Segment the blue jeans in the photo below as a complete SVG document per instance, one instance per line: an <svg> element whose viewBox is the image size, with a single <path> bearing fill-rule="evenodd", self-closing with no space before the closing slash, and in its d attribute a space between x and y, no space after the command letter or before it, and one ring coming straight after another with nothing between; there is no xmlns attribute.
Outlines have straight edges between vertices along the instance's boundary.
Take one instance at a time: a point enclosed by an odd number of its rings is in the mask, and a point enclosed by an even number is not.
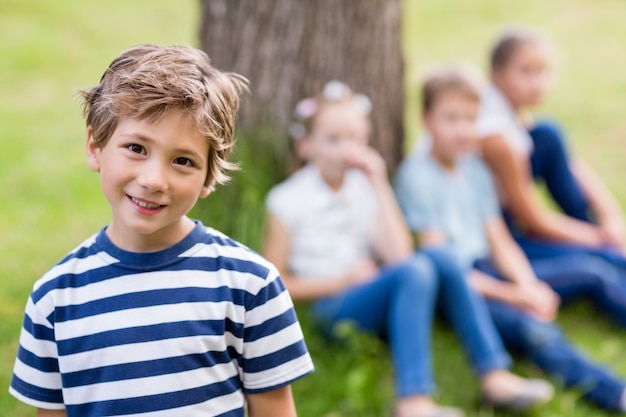
<svg viewBox="0 0 626 417"><path fill-rule="evenodd" d="M530 159L533 177L537 181L544 180L548 191L558 206L562 209L564 213L579 220L591 221L593 216L590 205L570 168L568 153L566 148L564 134L555 122L543 121L535 125L529 132L534 144L534 149Z"/></svg>
<svg viewBox="0 0 626 417"><path fill-rule="evenodd" d="M385 267L374 281L352 288L334 297L322 299L313 305L313 314L325 333L338 323L347 320L354 322L362 330L372 332L385 339L389 343L395 375L396 393L399 397L432 394L434 387L430 347L432 324L438 296L459 335L477 374L481 375L492 370L509 367L510 360L491 320L484 300L473 292L467 285L461 270L451 256L443 250L435 249L416 254L409 260L397 265Z"/></svg>
<svg viewBox="0 0 626 417"><path fill-rule="evenodd" d="M569 299L587 292L598 308L606 311L622 325L626 325L626 308L626 258L612 247L593 248L580 245L547 241L523 235L510 221L511 229L519 245L531 261L549 260L541 267L548 269L543 278L564 298ZM571 170L563 134L556 124L551 122L542 122L534 126L529 132L533 140L534 149L530 159L533 176L536 181L543 180L551 196L564 213L578 220L592 222L594 218L590 205Z"/></svg>
<svg viewBox="0 0 626 417"><path fill-rule="evenodd" d="M605 367L597 364L570 343L556 324L541 322L526 313L511 306L497 301L488 300L488 305L494 322L507 347L526 355L547 374L561 381L565 387L577 387L587 399L606 409L615 410L619 408L621 396L626 388L626 384ZM541 260L532 263L535 273L542 279L551 284L565 300L580 296L589 288L584 272L577 277L578 269L585 269L585 259L572 259L563 259L561 263L550 260ZM493 265L487 260L482 260L475 263L476 268L489 275L500 278ZM611 297L609 293L593 295L600 298ZM592 285L591 292L595 292L597 287ZM622 320L626 317L622 312Z"/></svg>
<svg viewBox="0 0 626 417"><path fill-rule="evenodd" d="M618 411L621 397L626 388L626 384L604 367L593 363L584 353L577 349L566 339L558 326L553 323L547 323L539 321L527 314L505 304L494 301L487 301L494 322L508 348L526 355L541 369L547 374L559 380L566 387L574 387L582 391L585 398L603 408Z"/></svg>
<svg viewBox="0 0 626 417"><path fill-rule="evenodd" d="M604 312L616 323L622 327L626 327L626 283L623 269L610 263L599 257L583 253L579 254L568 254L557 256L530 260L531 265L537 277L548 284L560 297L564 304L576 299L587 299L593 303L597 310ZM475 263L476 268L492 276L498 276L498 273L488 260L481 260Z"/></svg>
<svg viewBox="0 0 626 417"><path fill-rule="evenodd" d="M624 275L626 271L600 257L587 254L572 254L543 259L532 260L531 264L538 278L547 283L561 298L564 303L576 299L585 298L591 301L598 310L605 313L620 326L626 327L626 282Z"/></svg>
<svg viewBox="0 0 626 417"><path fill-rule="evenodd" d="M565 137L562 131L555 122L544 121L536 124L529 132L534 146L530 159L533 178L536 182L543 180L550 195L559 208L567 215L576 219L593 223L596 219L591 206L571 169ZM587 248L583 246L543 242L539 240L521 238L520 244L526 251L530 258L549 256L556 252L584 252L605 258L610 262L626 267L626 259L612 248Z"/></svg>

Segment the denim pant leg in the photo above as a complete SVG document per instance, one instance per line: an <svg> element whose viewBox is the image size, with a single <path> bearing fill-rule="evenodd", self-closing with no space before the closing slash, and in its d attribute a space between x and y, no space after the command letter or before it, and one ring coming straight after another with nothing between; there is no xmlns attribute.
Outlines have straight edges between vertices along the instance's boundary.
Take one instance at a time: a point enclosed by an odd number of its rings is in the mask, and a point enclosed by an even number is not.
<svg viewBox="0 0 626 417"><path fill-rule="evenodd" d="M541 179L545 181L547 188L557 205L568 215L581 220L590 221L590 205L571 169L563 133L554 122L544 121L535 125L529 132L534 144L534 148L530 158L531 166L535 180Z"/></svg>
<svg viewBox="0 0 626 417"><path fill-rule="evenodd" d="M542 240L525 236L515 235L515 240L522 249L529 260L533 260L551 258L563 256L596 256L608 262L615 267L621 269L622 280L626 281L626 257L613 247L609 246L594 248L582 245L573 244Z"/></svg>
<svg viewBox="0 0 626 417"><path fill-rule="evenodd" d="M582 352L574 347L565 337L557 325L536 320L529 315L506 304L494 301L488 301L489 309L496 325L504 341L508 347L528 356L533 362L547 374L559 380L564 386L569 388L573 387L581 391L585 398L606 409L613 410L618 410L621 397L626 387L625 383L604 367L594 363Z"/></svg>
<svg viewBox="0 0 626 417"><path fill-rule="evenodd" d="M434 390L434 383L431 359L431 335L438 283L433 267L425 256L417 255L400 264L383 268L379 276L373 281L350 289L336 297L319 301L314 306L314 313L330 326L345 320L353 321L359 329L372 332L387 339L391 352L396 384L396 395L400 397L419 394L430 395Z"/></svg>
<svg viewBox="0 0 626 417"><path fill-rule="evenodd" d="M564 302L577 298L587 297L592 301L596 308L607 313L612 319L620 325L626 327L626 270L612 264L602 257L588 254L579 254L544 259L532 260L531 264L536 275L554 289Z"/></svg>
<svg viewBox="0 0 626 417"><path fill-rule="evenodd" d="M425 249L423 252L430 258L439 274L440 285L439 298L440 305L446 316L450 321L459 336L476 374L480 376L492 370L509 368L511 360L503 345L502 341L490 316L485 300L469 286L465 277L465 271L459 264L455 256L446 249L438 247Z"/></svg>

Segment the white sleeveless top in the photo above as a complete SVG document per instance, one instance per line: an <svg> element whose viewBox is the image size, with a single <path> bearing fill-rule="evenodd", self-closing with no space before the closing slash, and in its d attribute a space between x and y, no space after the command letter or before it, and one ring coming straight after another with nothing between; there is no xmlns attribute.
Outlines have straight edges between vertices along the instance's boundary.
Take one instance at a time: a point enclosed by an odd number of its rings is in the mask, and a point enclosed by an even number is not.
<svg viewBox="0 0 626 417"><path fill-rule="evenodd" d="M521 155L528 156L532 153L533 147L533 142L528 131L517 118L512 107L501 91L500 92L492 83L484 91L481 97L481 103L479 113L476 124L477 132L481 138L496 134L501 134L514 151Z"/></svg>

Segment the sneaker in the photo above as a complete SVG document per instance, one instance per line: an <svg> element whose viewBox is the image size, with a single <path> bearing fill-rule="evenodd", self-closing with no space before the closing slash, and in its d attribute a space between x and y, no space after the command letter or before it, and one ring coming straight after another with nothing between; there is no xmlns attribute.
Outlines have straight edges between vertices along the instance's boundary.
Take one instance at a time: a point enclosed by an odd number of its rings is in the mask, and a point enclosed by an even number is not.
<svg viewBox="0 0 626 417"><path fill-rule="evenodd" d="M483 404L490 407L499 408L515 411L526 411L540 406L548 402L554 396L554 388L549 382L539 379L527 379L518 393L508 398L492 398L486 394L483 397Z"/></svg>
<svg viewBox="0 0 626 417"><path fill-rule="evenodd" d="M435 408L425 412L415 414L411 417L465 417L464 411L458 408L445 406L436 406Z"/></svg>

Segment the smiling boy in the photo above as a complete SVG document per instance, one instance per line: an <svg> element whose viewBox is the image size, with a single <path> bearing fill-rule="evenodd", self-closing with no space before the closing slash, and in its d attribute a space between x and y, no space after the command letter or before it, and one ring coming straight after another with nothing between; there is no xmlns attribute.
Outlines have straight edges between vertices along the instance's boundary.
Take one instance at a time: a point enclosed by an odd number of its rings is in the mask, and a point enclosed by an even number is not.
<svg viewBox="0 0 626 417"><path fill-rule="evenodd" d="M289 384L314 370L290 298L274 266L249 249L186 215L198 199L208 197L216 184L227 181L226 171L234 167L227 159L234 144L235 117L246 80L237 75L215 70L204 52L185 46L138 45L125 51L113 61L96 87L83 92L87 129L87 159L89 168L99 173L102 190L111 207L112 222L75 249L37 281L28 302L10 392L19 399L38 408L38 416L112 416L119 415L166 416L244 416L246 406L250 417L296 416Z"/></svg>

